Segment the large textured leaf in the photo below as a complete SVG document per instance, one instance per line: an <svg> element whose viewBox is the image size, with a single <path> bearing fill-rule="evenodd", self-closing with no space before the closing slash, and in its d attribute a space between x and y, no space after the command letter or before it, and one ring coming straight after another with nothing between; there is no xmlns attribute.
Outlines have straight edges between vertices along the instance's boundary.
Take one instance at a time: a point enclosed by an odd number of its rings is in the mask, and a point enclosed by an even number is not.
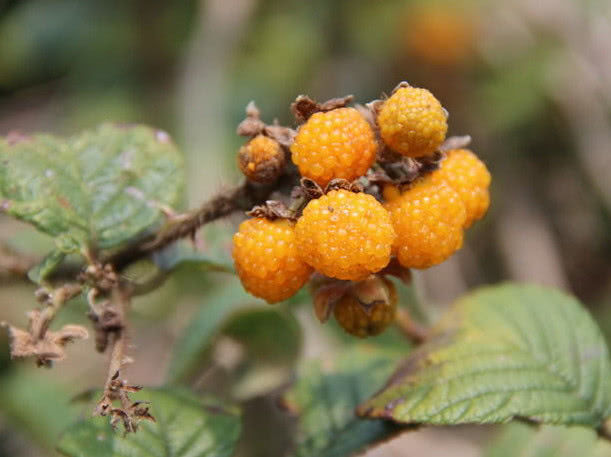
<svg viewBox="0 0 611 457"><path fill-rule="evenodd" d="M611 444L598 438L593 430L582 427L544 426L537 428L518 423L513 423L506 426L502 433L489 447L485 453L485 457L587 457L611 457Z"/></svg>
<svg viewBox="0 0 611 457"><path fill-rule="evenodd" d="M401 430L396 424L386 421L357 418L354 407L374 392L392 371L400 354L386 350L375 349L370 346L360 346L344 353L338 357L334 366L324 368L320 362L310 362L303 367L296 383L285 396L285 403L289 410L298 415L296 448L293 455L297 457L339 457L351 455L376 442L385 439Z"/></svg>
<svg viewBox="0 0 611 457"><path fill-rule="evenodd" d="M59 442L58 449L62 454L71 457L187 457L228 457L232 455L240 433L240 417L237 411L219 407L218 402L211 404L185 392L147 389L138 398L152 402L151 410L156 418L156 423L145 421L140 423L138 431L125 436L119 431L112 431L107 418L88 419L72 426L64 433Z"/></svg>
<svg viewBox="0 0 611 457"><path fill-rule="evenodd" d="M35 226L40 230L55 237L57 246L64 252L76 251L89 246L110 248L130 240L161 220L161 207L175 205L180 197L183 183L182 158L167 135L144 126L122 126L106 124L96 129L65 139L47 135L1 139L0 144L0 199L4 211Z"/></svg>
<svg viewBox="0 0 611 457"><path fill-rule="evenodd" d="M358 409L364 416L389 418L405 423L451 424L504 422L518 416L537 422L559 424L582 424L596 427L610 414L611 374L607 348L599 330L588 314L575 299L556 291L538 287L506 284L482 289L460 300L442 321L430 343L410 355L406 362L393 376L385 388Z"/></svg>

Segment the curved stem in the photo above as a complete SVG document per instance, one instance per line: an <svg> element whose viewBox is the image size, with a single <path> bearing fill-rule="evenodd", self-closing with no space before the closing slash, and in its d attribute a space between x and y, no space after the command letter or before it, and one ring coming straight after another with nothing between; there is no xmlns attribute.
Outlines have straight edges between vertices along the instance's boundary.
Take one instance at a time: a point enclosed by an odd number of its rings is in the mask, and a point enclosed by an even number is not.
<svg viewBox="0 0 611 457"><path fill-rule="evenodd" d="M122 270L125 266L167 246L179 239L194 235L196 231L204 225L227 216L237 211L246 211L257 205L264 203L273 192L283 187L290 187L293 177L287 174L274 183L262 185L245 180L240 184L216 195L202 204L199 208L171 217L166 225L156 233L112 255L103 262L112 264L117 272Z"/></svg>

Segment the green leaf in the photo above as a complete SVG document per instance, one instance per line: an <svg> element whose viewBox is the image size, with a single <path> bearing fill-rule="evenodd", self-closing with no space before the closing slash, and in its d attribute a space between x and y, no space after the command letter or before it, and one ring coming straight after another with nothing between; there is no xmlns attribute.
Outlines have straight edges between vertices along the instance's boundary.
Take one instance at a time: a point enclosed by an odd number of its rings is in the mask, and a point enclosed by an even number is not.
<svg viewBox="0 0 611 457"><path fill-rule="evenodd" d="M58 383L34 367L20 366L16 368L13 364L13 369L0 378L0 410L5 421L13 426L26 433L29 438L42 445L50 447L54 446L60 433L73 421L78 417L78 409L70 402L71 394L70 387Z"/></svg>
<svg viewBox="0 0 611 457"><path fill-rule="evenodd" d="M599 329L577 300L560 292L535 286L505 285L483 288L459 301L441 322L430 342L412 354L393 376L383 390L358 409L364 416L389 418L404 423L452 424L505 422L515 417L523 417L535 422L559 424L579 424L597 427L610 414L611 374L607 348Z"/></svg>
<svg viewBox="0 0 611 457"><path fill-rule="evenodd" d="M37 265L28 271L28 278L35 283L40 284L45 278L48 275L63 261L66 256L66 254L58 249L54 249Z"/></svg>
<svg viewBox="0 0 611 457"><path fill-rule="evenodd" d="M321 362L309 362L303 367L296 383L287 393L284 402L288 409L298 415L296 448L293 455L297 457L338 457L350 455L377 441L383 440L402 430L398 425L387 421L357 418L353 409L362 401L376 391L396 365L400 353L381 350L368 345L360 345L341 354L335 362L334 367L323 366Z"/></svg>
<svg viewBox="0 0 611 457"><path fill-rule="evenodd" d="M137 432L124 435L119 430L113 431L109 424L108 418L97 418L85 420L71 426L62 436L57 447L60 452L69 457L175 457L179 456L202 457L228 457L232 455L241 431L240 416L236 410L219 407L218 402L210 403L184 391L156 390L145 390L138 398L151 402L151 410L156 419L155 423L147 421L141 422Z"/></svg>
<svg viewBox="0 0 611 457"><path fill-rule="evenodd" d="M222 333L227 336L246 345L249 357L261 359L265 359L270 362L278 362L293 361L298 355L301 348L301 329L296 319L289 313L266 304L260 307L240 310L234 313L223 328Z"/></svg>
<svg viewBox="0 0 611 457"><path fill-rule="evenodd" d="M176 345L168 376L169 383L186 383L201 370L215 365L217 344L228 342L232 348L237 349L231 363L223 369L230 370L229 379L220 381L223 391L237 399L241 400L266 393L286 383L290 378L301 349L302 336L299 324L291 313L279 306L272 307L244 292L238 280L232 278L223 285L220 292L209 297L196 314Z"/></svg>
<svg viewBox="0 0 611 457"><path fill-rule="evenodd" d="M178 203L183 183L183 159L166 133L143 126L124 126L105 124L96 129L65 139L47 135L37 135L14 140L0 139L0 197L4 211L33 225L41 231L55 237L58 248L67 253L94 246L102 249L111 248L134 239L163 219L161 207L170 207Z"/></svg>
<svg viewBox="0 0 611 457"><path fill-rule="evenodd" d="M176 245L158 252L153 256L153 260L158 267L164 271L170 272L182 267L190 268L194 270L230 273L236 273L232 264L224 259L219 260L215 257L198 252L191 249L186 249L182 244L176 243Z"/></svg>
<svg viewBox="0 0 611 457"><path fill-rule="evenodd" d="M221 334L240 344L243 349L243 354L231 387L234 398L241 399L250 398L267 393L287 383L290 379L301 350L302 336L300 325L293 315L277 307L271 307L266 304L260 307L248 308L234 312L223 326Z"/></svg>
<svg viewBox="0 0 611 457"><path fill-rule="evenodd" d="M184 381L193 374L203 356L210 347L220 330L221 326L233 312L248 305L261 302L245 292L238 280L234 279L223 284L220 291L207 297L206 301L192 319L175 346L172 359L168 373L168 382L175 383Z"/></svg>
<svg viewBox="0 0 611 457"><path fill-rule="evenodd" d="M526 457L611 457L611 444L598 438L593 430L582 427L543 426L537 429L525 424L513 423L508 425L489 447L485 453L485 457L513 457L517 456Z"/></svg>

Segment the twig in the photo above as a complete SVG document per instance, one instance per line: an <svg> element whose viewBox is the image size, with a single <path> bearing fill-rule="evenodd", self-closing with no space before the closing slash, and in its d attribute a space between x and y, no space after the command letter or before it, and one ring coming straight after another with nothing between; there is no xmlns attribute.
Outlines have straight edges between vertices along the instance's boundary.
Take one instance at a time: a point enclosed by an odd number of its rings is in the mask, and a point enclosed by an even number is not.
<svg viewBox="0 0 611 457"><path fill-rule="evenodd" d="M410 341L417 344L424 342L428 335L428 329L413 320L406 308L400 308L397 310L396 323L399 328Z"/></svg>
<svg viewBox="0 0 611 457"><path fill-rule="evenodd" d="M103 262L113 264L116 271L120 271L127 265L167 246L176 240L194 235L196 231L204 225L227 216L237 211L246 211L265 202L273 192L283 187L290 186L292 176L286 174L274 183L264 185L245 181L235 187L221 193L202 204L199 208L170 218L167 224L156 233L125 249L113 255Z"/></svg>
<svg viewBox="0 0 611 457"><path fill-rule="evenodd" d="M51 323L66 302L80 294L82 291L82 285L75 283L68 283L54 290L49 293L46 289L38 289L37 294L39 300L47 305L40 313L37 320L39 324L38 328L35 329L35 333L33 336L38 340L42 340Z"/></svg>
<svg viewBox="0 0 611 457"><path fill-rule="evenodd" d="M109 363L107 379L105 385L105 391L109 390L113 380L116 378L125 362L126 337L126 333L125 329L127 324L126 315L127 308L130 302L130 298L126 291L119 285L113 290L112 301L115 306L117 315L121 325L109 335L109 338L112 349Z"/></svg>
<svg viewBox="0 0 611 457"><path fill-rule="evenodd" d="M123 424L125 433L136 431L139 421L144 419L154 421L154 417L149 412L149 407L143 402L132 402L129 397L129 393L140 391L142 387L129 385L120 377L121 369L129 360L126 355L127 337L127 312L131 299L131 290L119 283L113 289L111 295L111 302L114 308L115 315L118 323L112 330L108 330L108 340L112 347L108 369L108 373L102 397L97 404L93 414L103 416L110 416L110 423L114 428L119 423ZM114 401L119 401L120 407L113 407Z"/></svg>

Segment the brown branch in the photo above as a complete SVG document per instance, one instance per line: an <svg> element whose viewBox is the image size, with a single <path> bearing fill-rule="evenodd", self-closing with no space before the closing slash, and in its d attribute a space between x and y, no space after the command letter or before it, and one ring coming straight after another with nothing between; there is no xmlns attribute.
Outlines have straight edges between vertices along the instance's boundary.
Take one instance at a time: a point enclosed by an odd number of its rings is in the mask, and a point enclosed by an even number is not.
<svg viewBox="0 0 611 457"><path fill-rule="evenodd" d="M39 326L36 330L34 336L39 340L43 339L51 323L64 304L81 293L83 288L80 284L72 283L68 283L50 292L43 288L37 291L37 296L41 302L47 305L40 313L39 318Z"/></svg>
<svg viewBox="0 0 611 457"><path fill-rule="evenodd" d="M179 215L171 216L166 224L156 233L112 255L102 263L111 263L116 271L120 271L128 265L147 256L152 253L159 250L180 239L194 235L196 231L204 225L222 218L238 211L249 211L253 206L263 204L274 191L284 188L290 188L294 178L290 173L281 176L279 180L271 184L258 184L246 180L237 186L222 192L205 202L198 208Z"/></svg>
<svg viewBox="0 0 611 457"><path fill-rule="evenodd" d="M93 414L103 416L109 416L111 425L115 428L118 423L122 423L125 433L136 431L140 420L156 420L149 412L149 407L144 403L131 401L129 394L141 390L140 386L128 385L121 377L121 370L125 364L130 362L126 355L127 339L127 313L131 300L131 290L120 283L112 289L109 306L113 307L117 323L115 327L108 330L107 339L112 348L108 368L108 373L102 397L97 404ZM119 406L114 408L113 403L119 401Z"/></svg>
<svg viewBox="0 0 611 457"><path fill-rule="evenodd" d="M110 332L109 339L112 349L109 363L107 380L105 384L105 390L109 389L114 379L115 380L125 362L127 311L130 301L130 297L127 292L120 284L113 291L111 299L114 305L117 318L120 322L116 330Z"/></svg>

